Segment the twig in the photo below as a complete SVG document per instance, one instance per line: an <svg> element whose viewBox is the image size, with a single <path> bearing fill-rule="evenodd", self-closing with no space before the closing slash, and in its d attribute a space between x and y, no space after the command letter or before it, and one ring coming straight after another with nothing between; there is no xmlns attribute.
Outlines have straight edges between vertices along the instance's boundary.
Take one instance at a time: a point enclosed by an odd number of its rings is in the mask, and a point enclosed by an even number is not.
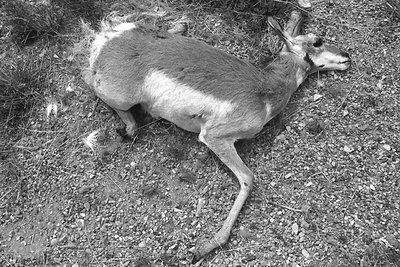
<svg viewBox="0 0 400 267"><path fill-rule="evenodd" d="M126 198L126 193L124 191L115 181L110 175L107 175L111 180L120 190L124 195Z"/></svg>
<svg viewBox="0 0 400 267"><path fill-rule="evenodd" d="M161 118L157 119L156 120L146 124L140 127L137 128L139 129L145 128L160 121L161 120L163 119Z"/></svg>
<svg viewBox="0 0 400 267"><path fill-rule="evenodd" d="M0 201L2 201L8 194L16 189L18 185L15 186L15 187L11 189L0 198Z"/></svg>
<svg viewBox="0 0 400 267"><path fill-rule="evenodd" d="M52 142L54 140L49 140L45 142L45 143L31 147L28 147L17 145L12 146L19 149L32 150L36 150L43 146L44 146Z"/></svg>
<svg viewBox="0 0 400 267"><path fill-rule="evenodd" d="M0 256L11 266L10 260L9 262L8 260L4 255Z"/></svg>

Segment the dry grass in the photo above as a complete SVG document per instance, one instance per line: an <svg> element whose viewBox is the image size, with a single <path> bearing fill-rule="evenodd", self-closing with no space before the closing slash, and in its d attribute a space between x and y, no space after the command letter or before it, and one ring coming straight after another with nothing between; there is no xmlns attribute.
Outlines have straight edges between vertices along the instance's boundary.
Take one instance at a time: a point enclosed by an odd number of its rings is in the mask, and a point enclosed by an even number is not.
<svg viewBox="0 0 400 267"><path fill-rule="evenodd" d="M55 5L30 2L19 0L14 1L6 1L2 5L2 10L5 17L4 22L6 27L11 27L11 36L14 42L21 46L32 44L37 39L44 36L55 36L61 33L66 23L66 17L64 12Z"/></svg>
<svg viewBox="0 0 400 267"><path fill-rule="evenodd" d="M396 14L397 18L400 18L400 0L386 0L387 2L388 7Z"/></svg>

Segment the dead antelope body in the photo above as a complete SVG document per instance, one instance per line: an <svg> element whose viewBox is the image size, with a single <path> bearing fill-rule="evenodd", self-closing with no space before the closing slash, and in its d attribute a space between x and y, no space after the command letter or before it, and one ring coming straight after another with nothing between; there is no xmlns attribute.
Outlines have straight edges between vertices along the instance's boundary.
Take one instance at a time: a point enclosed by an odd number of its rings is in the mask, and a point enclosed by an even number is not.
<svg viewBox="0 0 400 267"><path fill-rule="evenodd" d="M94 89L98 97L114 109L126 125L126 130L129 135L134 135L137 128L135 120L129 109L138 103L154 117L161 117L188 131L199 133L199 140L209 147L235 175L240 183L240 191L221 229L209 240L197 246L193 251L196 257L200 258L228 241L231 230L252 188L254 176L238 155L234 146L235 140L251 138L261 131L264 125L284 109L291 96L309 74L323 70L346 70L350 65L349 54L324 44L321 39L312 34L296 36L285 31L281 27L274 19L268 18L269 24L284 42L285 47L276 59L266 67L261 70L242 60L194 39L155 30L139 24L125 23L103 30L97 34L91 48L90 66L85 78Z"/></svg>

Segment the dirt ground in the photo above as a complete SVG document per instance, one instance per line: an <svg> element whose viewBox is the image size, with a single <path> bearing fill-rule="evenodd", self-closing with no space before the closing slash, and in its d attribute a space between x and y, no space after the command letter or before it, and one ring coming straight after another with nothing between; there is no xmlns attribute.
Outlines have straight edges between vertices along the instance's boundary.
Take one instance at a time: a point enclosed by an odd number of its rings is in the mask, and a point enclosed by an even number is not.
<svg viewBox="0 0 400 267"><path fill-rule="evenodd" d="M297 91L282 115L267 124L255 139L239 141L236 146L242 158L256 176L255 187L234 227L229 242L209 255L201 262L193 263L189 250L199 239L210 238L220 227L238 192L238 184L233 174L198 139L196 135L180 129L167 121L141 116L139 134L135 140L125 140L117 133L122 123L110 109L96 99L81 78L79 61L72 57L72 48L83 36L78 29L57 43L40 40L29 46L18 48L12 45L1 45L1 60L11 62L28 59L46 60L46 78L51 87L36 95L39 99L28 112L27 118L12 127L2 120L0 161L0 266L320 266L400 266L400 18L385 1L353 0L314 0L303 29L321 36L325 41L349 52L353 61L351 70L313 74ZM191 4L184 8L173 1L154 4L146 11L154 25L169 28L172 22L184 16L190 20L188 34L260 66L271 56L279 51L278 39L266 25L263 11L255 8L247 13L235 5L228 10L220 6L207 6L207 1ZM282 6L282 10L273 15L282 22L286 20L290 11L298 8L295 2L275 1L274 8ZM99 133L97 146L92 150L82 140L95 130ZM57 105L57 111L46 117L46 109L51 104ZM129 7L120 9L129 14Z"/></svg>

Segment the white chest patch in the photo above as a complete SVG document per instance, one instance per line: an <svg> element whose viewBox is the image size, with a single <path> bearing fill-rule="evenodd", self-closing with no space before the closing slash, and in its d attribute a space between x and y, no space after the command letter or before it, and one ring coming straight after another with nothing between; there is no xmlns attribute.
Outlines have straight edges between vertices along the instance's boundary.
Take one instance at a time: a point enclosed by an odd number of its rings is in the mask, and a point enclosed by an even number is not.
<svg viewBox="0 0 400 267"><path fill-rule="evenodd" d="M191 87L181 83L175 79L169 77L160 71L152 70L146 77L142 88L144 97L144 104L146 104L148 111L154 116L158 116L168 120L176 124L182 128L191 131L198 132L204 123L211 120L217 120L226 118L235 109L235 105L229 101L218 99L212 95L206 94Z"/></svg>
<svg viewBox="0 0 400 267"><path fill-rule="evenodd" d="M304 71L300 69L298 69L296 73L296 83L297 87L299 87L305 79L305 75L306 76Z"/></svg>
<svg viewBox="0 0 400 267"><path fill-rule="evenodd" d="M136 25L133 23L122 23L113 28L107 25L103 25L102 28L101 32L96 35L94 40L92 43L91 47L89 63L91 67L92 67L100 52L102 48L108 41L121 35L123 32L131 30L136 28Z"/></svg>

